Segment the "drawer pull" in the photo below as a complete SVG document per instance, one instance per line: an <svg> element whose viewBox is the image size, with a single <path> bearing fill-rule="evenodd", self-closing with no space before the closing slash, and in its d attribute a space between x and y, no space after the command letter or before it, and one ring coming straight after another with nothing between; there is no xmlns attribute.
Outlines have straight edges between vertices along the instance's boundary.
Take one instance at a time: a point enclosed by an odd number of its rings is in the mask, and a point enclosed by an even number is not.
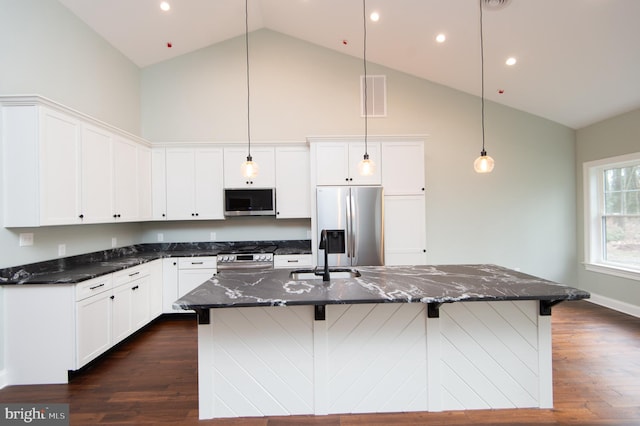
<svg viewBox="0 0 640 426"><path fill-rule="evenodd" d="M129 278L130 277L134 276L140 273L140 271L136 271L138 272L135 272L131 274L129 274Z"/></svg>
<svg viewBox="0 0 640 426"><path fill-rule="evenodd" d="M133 292L134 291L138 289L140 287L137 285L133 287L132 288Z"/></svg>
<svg viewBox="0 0 640 426"><path fill-rule="evenodd" d="M102 283L101 284L94 286L93 286L88 289L92 290L96 289L100 287L102 287L106 284Z"/></svg>
<svg viewBox="0 0 640 426"><path fill-rule="evenodd" d="M205 262L191 262L192 265L201 265Z"/></svg>
<svg viewBox="0 0 640 426"><path fill-rule="evenodd" d="M286 261L289 263L297 263L300 261L297 259L291 259Z"/></svg>

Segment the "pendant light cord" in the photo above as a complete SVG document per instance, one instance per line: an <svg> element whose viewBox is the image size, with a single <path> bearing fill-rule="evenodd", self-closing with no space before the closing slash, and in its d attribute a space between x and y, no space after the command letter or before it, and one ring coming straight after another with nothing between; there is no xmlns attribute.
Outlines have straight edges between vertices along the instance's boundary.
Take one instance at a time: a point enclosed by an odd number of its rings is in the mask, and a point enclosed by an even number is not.
<svg viewBox="0 0 640 426"><path fill-rule="evenodd" d="M245 0L245 36L246 58L246 74L247 96L247 125L248 147L248 160L252 159L251 158L251 151L250 153L251 145L250 118L250 95L249 72L249 53L248 30L248 0Z"/></svg>
<svg viewBox="0 0 640 426"><path fill-rule="evenodd" d="M481 106L482 128L482 151L481 155L486 155L485 146L485 114L484 83L484 53L483 30L483 8L482 6L483 0L479 0L480 10L480 38L481 50L480 48L481 56Z"/></svg>
<svg viewBox="0 0 640 426"><path fill-rule="evenodd" d="M367 37L366 14L366 0L363 0L363 54L364 76L364 82L363 86L364 92L364 108L365 130L364 138L365 146L365 158L368 158L368 148L367 144L368 136L368 111L367 107L368 101L367 73L367 62L366 55Z"/></svg>

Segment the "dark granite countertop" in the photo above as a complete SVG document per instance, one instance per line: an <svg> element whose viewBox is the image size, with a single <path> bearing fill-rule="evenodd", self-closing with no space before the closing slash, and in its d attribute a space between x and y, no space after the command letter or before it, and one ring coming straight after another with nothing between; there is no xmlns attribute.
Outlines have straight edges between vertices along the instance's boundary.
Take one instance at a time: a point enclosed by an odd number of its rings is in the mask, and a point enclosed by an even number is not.
<svg viewBox="0 0 640 426"><path fill-rule="evenodd" d="M289 254L306 254L311 253L311 240L286 240L284 241L257 241L223 242L167 243L160 243L142 244L107 250L41 262L0 269L0 285L41 284L73 284L121 270L161 258L172 257L190 257L215 256L220 252L234 246L247 245L277 245L276 255Z"/></svg>
<svg viewBox="0 0 640 426"><path fill-rule="evenodd" d="M333 279L325 284L321 278L295 281L290 278L290 270L244 271L225 271L218 274L175 302L174 308L201 311L211 308L267 306L344 304L371 303L442 303L464 301L542 300L550 301L583 299L591 297L587 292L498 266L492 265L448 265L426 266L364 266L356 268L362 275L356 278Z"/></svg>

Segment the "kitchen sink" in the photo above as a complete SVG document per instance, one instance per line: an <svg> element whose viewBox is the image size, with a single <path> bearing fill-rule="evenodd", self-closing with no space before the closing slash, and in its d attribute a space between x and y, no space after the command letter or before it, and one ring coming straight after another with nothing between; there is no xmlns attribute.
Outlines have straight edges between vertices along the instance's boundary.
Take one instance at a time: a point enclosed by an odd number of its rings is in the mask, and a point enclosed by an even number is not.
<svg viewBox="0 0 640 426"><path fill-rule="evenodd" d="M317 279L322 280L323 276L323 268L318 268L316 269L304 269L294 270L290 272L289 277L293 280L313 280ZM355 269L343 268L329 268L330 278L333 279L343 279L360 277L361 275L359 271Z"/></svg>

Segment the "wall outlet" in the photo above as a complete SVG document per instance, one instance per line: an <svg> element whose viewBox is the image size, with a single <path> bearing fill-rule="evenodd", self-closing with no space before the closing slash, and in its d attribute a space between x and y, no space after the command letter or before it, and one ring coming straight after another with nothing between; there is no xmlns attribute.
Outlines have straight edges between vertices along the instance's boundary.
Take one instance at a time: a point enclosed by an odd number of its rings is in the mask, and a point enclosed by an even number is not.
<svg viewBox="0 0 640 426"><path fill-rule="evenodd" d="M66 244L59 244L58 247L58 256L65 256L66 254Z"/></svg>
<svg viewBox="0 0 640 426"><path fill-rule="evenodd" d="M312 235L311 232L311 230L307 230L307 239L311 239Z"/></svg>
<svg viewBox="0 0 640 426"><path fill-rule="evenodd" d="M114 248L117 246L117 239L116 237L112 237L111 242L111 247Z"/></svg>
<svg viewBox="0 0 640 426"><path fill-rule="evenodd" d="M210 241L216 241L217 239L217 233L215 232L210 232Z"/></svg>
<svg viewBox="0 0 640 426"><path fill-rule="evenodd" d="M164 237L163 233L158 233L157 236L157 240L158 242L162 242L164 241Z"/></svg>
<svg viewBox="0 0 640 426"><path fill-rule="evenodd" d="M19 246L32 246L34 242L34 234L32 233L20 233L19 236Z"/></svg>

